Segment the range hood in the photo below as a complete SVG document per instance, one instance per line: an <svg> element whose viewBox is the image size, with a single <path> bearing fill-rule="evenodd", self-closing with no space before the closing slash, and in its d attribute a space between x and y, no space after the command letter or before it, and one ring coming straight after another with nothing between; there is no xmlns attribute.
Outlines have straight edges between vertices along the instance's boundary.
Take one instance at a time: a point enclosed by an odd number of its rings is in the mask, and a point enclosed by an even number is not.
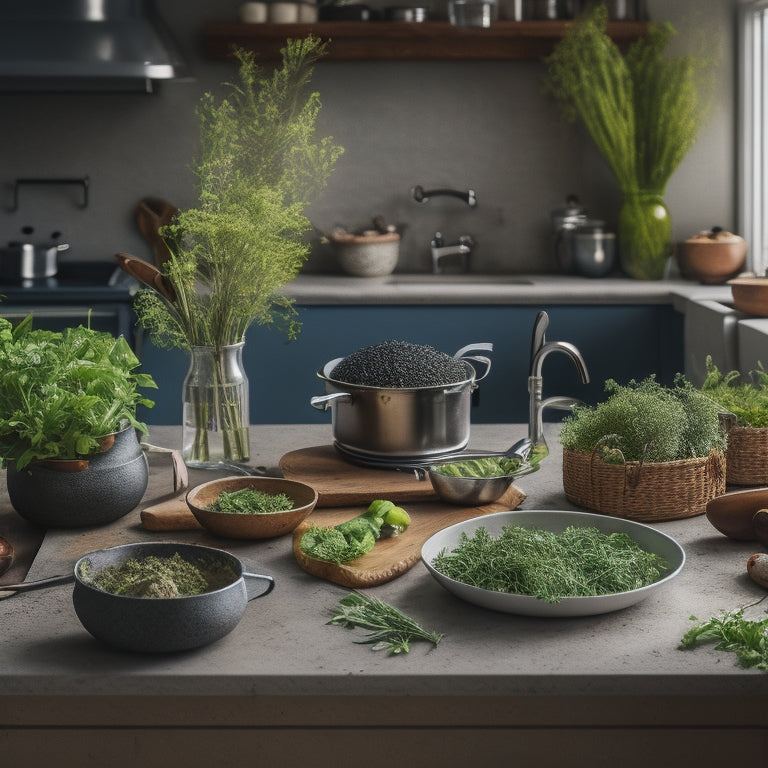
<svg viewBox="0 0 768 768"><path fill-rule="evenodd" d="M151 92L156 81L176 79L185 75L185 66L170 35L158 15L152 0L0 0L0 91L65 91L82 90Z"/></svg>

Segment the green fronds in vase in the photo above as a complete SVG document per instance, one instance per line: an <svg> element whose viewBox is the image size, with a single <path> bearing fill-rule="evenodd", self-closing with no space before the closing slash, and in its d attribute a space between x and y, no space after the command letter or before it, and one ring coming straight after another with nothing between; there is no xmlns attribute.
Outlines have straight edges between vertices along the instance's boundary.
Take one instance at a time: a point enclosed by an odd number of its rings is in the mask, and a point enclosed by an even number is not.
<svg viewBox="0 0 768 768"><path fill-rule="evenodd" d="M199 205L179 212L161 232L172 256L162 268L176 298L170 302L152 291L143 291L136 297L135 308L140 321L157 345L190 348L197 346L223 347L241 342L251 324L279 325L291 339L300 329L292 302L280 293L280 289L297 275L308 254L307 236L312 225L303 212L324 187L342 150L328 137L316 137L316 123L321 106L318 94L310 90L314 64L325 54L325 44L313 37L302 40L289 40L282 52L282 65L267 76L256 63L252 54L238 49L239 81L228 85L226 96L220 100L210 93L203 95L197 110L200 126L200 150L191 167L198 183Z"/></svg>
<svg viewBox="0 0 768 768"><path fill-rule="evenodd" d="M577 20L568 30L547 61L547 87L561 106L566 119L582 121L624 193L643 189L662 195L672 174L695 142L706 111L716 57L694 55L670 56L667 51L677 31L667 22L651 24L647 33L632 44L624 56L606 32L607 12L604 5L598 5L594 10Z"/></svg>

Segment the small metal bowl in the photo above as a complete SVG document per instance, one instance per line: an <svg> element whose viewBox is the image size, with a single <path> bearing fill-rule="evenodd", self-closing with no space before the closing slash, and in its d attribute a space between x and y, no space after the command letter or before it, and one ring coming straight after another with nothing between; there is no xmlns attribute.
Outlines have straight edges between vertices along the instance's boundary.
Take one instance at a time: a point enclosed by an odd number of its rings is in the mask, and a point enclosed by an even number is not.
<svg viewBox="0 0 768 768"><path fill-rule="evenodd" d="M428 468L427 472L433 487L438 496L443 500L456 505L472 506L488 504L497 500L506 492L517 478L536 471L539 467L539 464L525 465L518 471L510 475L483 478L477 477L458 477L441 474L438 470L438 465L433 465Z"/></svg>
<svg viewBox="0 0 768 768"><path fill-rule="evenodd" d="M195 487L188 492L186 498L188 507L201 525L217 536L239 539L261 539L277 537L293 531L312 511L317 503L318 495L315 489L301 482L274 477L232 476L211 481ZM294 508L280 512L252 514L238 514L215 512L207 508L223 492L233 492L245 488L251 488L270 494L285 493L295 504Z"/></svg>

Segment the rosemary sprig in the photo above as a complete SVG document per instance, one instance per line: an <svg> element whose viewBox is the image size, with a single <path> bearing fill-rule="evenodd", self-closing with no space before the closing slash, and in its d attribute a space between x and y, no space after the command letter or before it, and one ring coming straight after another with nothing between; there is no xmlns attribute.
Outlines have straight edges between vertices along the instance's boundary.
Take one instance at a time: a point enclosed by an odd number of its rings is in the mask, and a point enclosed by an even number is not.
<svg viewBox="0 0 768 768"><path fill-rule="evenodd" d="M358 627L371 630L365 638L355 642L372 644L372 650L386 650L388 655L395 655L409 652L411 642L421 641L430 642L436 647L442 638L442 634L427 631L411 618L392 606L377 598L365 595L358 591L354 591L340 600L333 610L329 624L351 628Z"/></svg>

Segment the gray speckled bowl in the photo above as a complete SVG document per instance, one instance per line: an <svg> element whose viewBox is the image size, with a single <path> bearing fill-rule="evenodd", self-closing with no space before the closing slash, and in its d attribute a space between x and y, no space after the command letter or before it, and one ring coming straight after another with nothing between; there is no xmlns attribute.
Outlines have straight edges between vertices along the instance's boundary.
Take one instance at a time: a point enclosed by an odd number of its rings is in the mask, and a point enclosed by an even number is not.
<svg viewBox="0 0 768 768"><path fill-rule="evenodd" d="M274 588L274 580L269 576L244 573L241 561L231 554L211 547L168 542L154 542L122 545L89 553L78 560L74 568L75 583L73 597L75 612L86 630L96 638L111 646L122 650L157 653L183 651L210 644L232 631L242 618L248 601L267 594ZM198 595L169 598L136 597L112 594L96 588L82 577L83 567L86 562L96 571L108 566L118 566L130 558L142 559L149 556L170 557L175 553L192 562L202 560L230 567L234 575L232 582L218 589ZM249 595L244 579L264 581L267 587L257 594Z"/></svg>

